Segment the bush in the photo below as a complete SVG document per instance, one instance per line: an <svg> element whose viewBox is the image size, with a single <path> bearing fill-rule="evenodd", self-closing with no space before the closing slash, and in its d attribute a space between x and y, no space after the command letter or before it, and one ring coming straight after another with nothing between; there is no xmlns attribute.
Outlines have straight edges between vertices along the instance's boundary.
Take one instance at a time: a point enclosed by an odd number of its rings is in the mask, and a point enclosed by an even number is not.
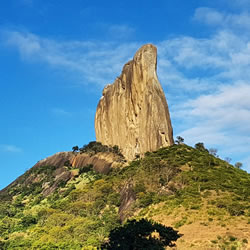
<svg viewBox="0 0 250 250"><path fill-rule="evenodd" d="M244 215L245 213L244 208L245 207L238 203L233 203L232 205L228 206L228 208L227 209L231 216L237 216Z"/></svg>
<svg viewBox="0 0 250 250"><path fill-rule="evenodd" d="M112 193L108 196L107 200L110 205L120 206L121 202L121 198L119 193Z"/></svg>
<svg viewBox="0 0 250 250"><path fill-rule="evenodd" d="M110 147L106 145L104 145L100 142L93 141L88 144L83 146L83 147L79 149L81 153L88 153L95 154L99 152L111 152L116 154L124 158L118 146L116 145L112 147Z"/></svg>
<svg viewBox="0 0 250 250"><path fill-rule="evenodd" d="M93 165L91 164L87 164L89 165L84 166L79 169L79 175L83 173L86 173L90 171L93 171Z"/></svg>
<svg viewBox="0 0 250 250"><path fill-rule="evenodd" d="M141 192L145 192L146 191L144 183L140 182L141 183L136 183L135 188L134 186L134 191L136 194Z"/></svg>
<svg viewBox="0 0 250 250"><path fill-rule="evenodd" d="M148 206L153 203L154 198L155 194L156 193L151 192L149 193L145 193L147 194L141 193L139 193L139 207L144 207L144 208Z"/></svg>
<svg viewBox="0 0 250 250"><path fill-rule="evenodd" d="M204 143L200 142L195 144L195 148L200 151L204 151L208 152L209 151L205 148Z"/></svg>
<svg viewBox="0 0 250 250"><path fill-rule="evenodd" d="M38 220L37 219L35 216L29 215L24 216L21 220L21 224L24 225L22 226L26 228L30 226L31 225L32 225L36 224Z"/></svg>

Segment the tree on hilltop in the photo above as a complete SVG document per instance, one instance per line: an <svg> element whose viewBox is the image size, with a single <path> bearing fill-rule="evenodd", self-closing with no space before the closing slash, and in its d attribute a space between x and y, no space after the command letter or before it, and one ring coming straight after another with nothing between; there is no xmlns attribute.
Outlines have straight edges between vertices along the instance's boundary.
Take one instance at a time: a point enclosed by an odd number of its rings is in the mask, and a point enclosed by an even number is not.
<svg viewBox="0 0 250 250"><path fill-rule="evenodd" d="M184 143L184 138L180 136L177 136L175 142L175 143L179 145Z"/></svg>
<svg viewBox="0 0 250 250"><path fill-rule="evenodd" d="M225 157L225 161L228 163L229 163L233 160L229 157Z"/></svg>
<svg viewBox="0 0 250 250"><path fill-rule="evenodd" d="M77 146L73 146L72 149L73 152L75 152L79 151L79 147Z"/></svg>
<svg viewBox="0 0 250 250"><path fill-rule="evenodd" d="M209 151L205 148L204 143L200 142L199 142L195 144L195 148L198 150L203 151Z"/></svg>
<svg viewBox="0 0 250 250"><path fill-rule="evenodd" d="M219 151L215 148L210 148L209 151L210 154L216 157L218 157L217 152Z"/></svg>
<svg viewBox="0 0 250 250"><path fill-rule="evenodd" d="M243 164L240 162L236 162L234 166L239 169L242 168Z"/></svg>

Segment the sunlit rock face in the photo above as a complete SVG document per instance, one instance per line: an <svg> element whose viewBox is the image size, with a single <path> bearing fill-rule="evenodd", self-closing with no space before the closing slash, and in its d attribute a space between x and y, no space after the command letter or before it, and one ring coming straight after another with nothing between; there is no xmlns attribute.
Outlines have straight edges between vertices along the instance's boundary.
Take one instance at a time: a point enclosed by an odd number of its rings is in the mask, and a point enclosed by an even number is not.
<svg viewBox="0 0 250 250"><path fill-rule="evenodd" d="M142 155L146 152L156 150L162 147L173 145L173 135L170 117L167 102L162 88L159 82L156 71L157 63L157 48L150 43L141 47L136 53L133 59L124 65L121 75L116 79L114 83L106 86L103 91L103 95L99 102L96 113L95 122L96 140L105 145L118 145L126 159L132 160L138 155Z"/></svg>

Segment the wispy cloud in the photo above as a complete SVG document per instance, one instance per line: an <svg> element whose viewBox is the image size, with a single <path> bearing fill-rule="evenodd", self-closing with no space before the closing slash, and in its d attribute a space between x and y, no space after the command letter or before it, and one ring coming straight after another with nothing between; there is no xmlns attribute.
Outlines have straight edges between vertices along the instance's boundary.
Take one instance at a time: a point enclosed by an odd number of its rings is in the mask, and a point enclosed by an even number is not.
<svg viewBox="0 0 250 250"><path fill-rule="evenodd" d="M84 82L93 83L104 86L108 82L113 81L114 75L120 73L120 70L125 61L127 61L139 46L137 43L122 44L114 42L104 42L82 41L72 41L68 42L62 41L57 41L40 37L34 34L28 32L12 31L6 31L1 35L6 45L16 48L24 60L37 61L41 61L53 67L70 71L77 72L82 78Z"/></svg>
<svg viewBox="0 0 250 250"><path fill-rule="evenodd" d="M71 116L71 113L67 111L63 110L65 109L59 108L54 108L51 110L52 114L60 116Z"/></svg>
<svg viewBox="0 0 250 250"><path fill-rule="evenodd" d="M199 94L195 96L194 93L173 105L173 116L177 129L177 133L182 135L191 144L201 141L211 146L215 146L220 149L222 156L233 156L244 163L244 168L250 170L250 165L248 159L250 144L250 130L249 126L250 118L250 100L249 96L250 90L250 76L249 72L250 62L250 39L244 33L240 34L235 30L237 26L243 29L247 29L246 23L249 17L248 13L242 13L238 15L227 13L222 13L218 11L206 8L199 8L195 13L195 19L210 25L217 25L217 31L211 36L205 39L199 39L192 37L181 37L166 41L161 44L163 51L166 56L169 63L168 68L174 67L177 76L181 74L182 83L186 80L186 84L192 86L195 79L201 77L206 86L211 87L203 90L198 88ZM178 124L186 124L183 126Z"/></svg>
<svg viewBox="0 0 250 250"><path fill-rule="evenodd" d="M223 20L224 22L224 15L218 11L214 10L215 9L204 7L200 7L202 8L197 8L194 15L193 19L196 21L200 21L205 23L206 24L213 25L217 25L222 23Z"/></svg>
<svg viewBox="0 0 250 250"><path fill-rule="evenodd" d="M218 11L215 9L205 7L201 7L201 8L196 9L194 16L194 20L202 22L208 25L211 25L218 28L224 27L222 28L232 28L239 31L246 30L250 31L249 23L250 21L250 13L246 11L242 12L238 14L235 14L223 12ZM249 4L250 6L250 2L248 0ZM243 0L242 3L243 5Z"/></svg>
<svg viewBox="0 0 250 250"><path fill-rule="evenodd" d="M5 152L14 153L18 153L22 152L22 149L14 145L0 144L0 151Z"/></svg>
<svg viewBox="0 0 250 250"><path fill-rule="evenodd" d="M246 150L246 145L250 145L250 136L245 136L250 134L250 129L249 125L250 117L250 101L249 97L250 89L250 84L242 83L236 83L235 85L226 87L225 86L221 87L218 93L201 96L193 100L188 101L186 104L182 105L182 110L177 111L175 115L181 117L189 116L191 119L194 127L192 129L188 129L182 132L184 134L189 135L186 137L198 139L195 135L198 135L199 138L208 136L211 140L207 139L206 141L210 143L218 141L225 144L232 145L237 143L235 136L239 138L239 142ZM216 141L210 134L218 134L219 132L221 136L216 135L217 139ZM194 143L193 139L191 139Z"/></svg>
<svg viewBox="0 0 250 250"><path fill-rule="evenodd" d="M192 37L182 37L162 42L159 44L162 55L166 58L172 67L182 72L188 71L189 74L195 73L195 75L215 77L221 80L227 78L231 81L234 77L236 80L243 79L249 79L250 75L249 71L246 71L250 64L250 43L249 39L244 39L229 31L221 30L214 35L213 37L205 39L196 39Z"/></svg>

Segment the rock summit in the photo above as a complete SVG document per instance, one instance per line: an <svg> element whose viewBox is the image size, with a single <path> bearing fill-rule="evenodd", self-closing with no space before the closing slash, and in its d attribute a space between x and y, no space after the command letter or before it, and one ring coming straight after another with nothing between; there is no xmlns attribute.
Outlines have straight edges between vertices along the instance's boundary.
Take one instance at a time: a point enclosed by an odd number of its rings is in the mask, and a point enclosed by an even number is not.
<svg viewBox="0 0 250 250"><path fill-rule="evenodd" d="M156 150L162 147L173 145L173 135L171 122L167 102L162 88L159 82L156 71L157 65L157 48L150 43L141 47L136 53L133 59L124 65L121 75L117 78L113 84L109 84L104 88L102 96L97 107L95 119L95 124L96 140L105 145L113 146L118 145L126 159L132 160L137 156L142 155L146 152Z"/></svg>

